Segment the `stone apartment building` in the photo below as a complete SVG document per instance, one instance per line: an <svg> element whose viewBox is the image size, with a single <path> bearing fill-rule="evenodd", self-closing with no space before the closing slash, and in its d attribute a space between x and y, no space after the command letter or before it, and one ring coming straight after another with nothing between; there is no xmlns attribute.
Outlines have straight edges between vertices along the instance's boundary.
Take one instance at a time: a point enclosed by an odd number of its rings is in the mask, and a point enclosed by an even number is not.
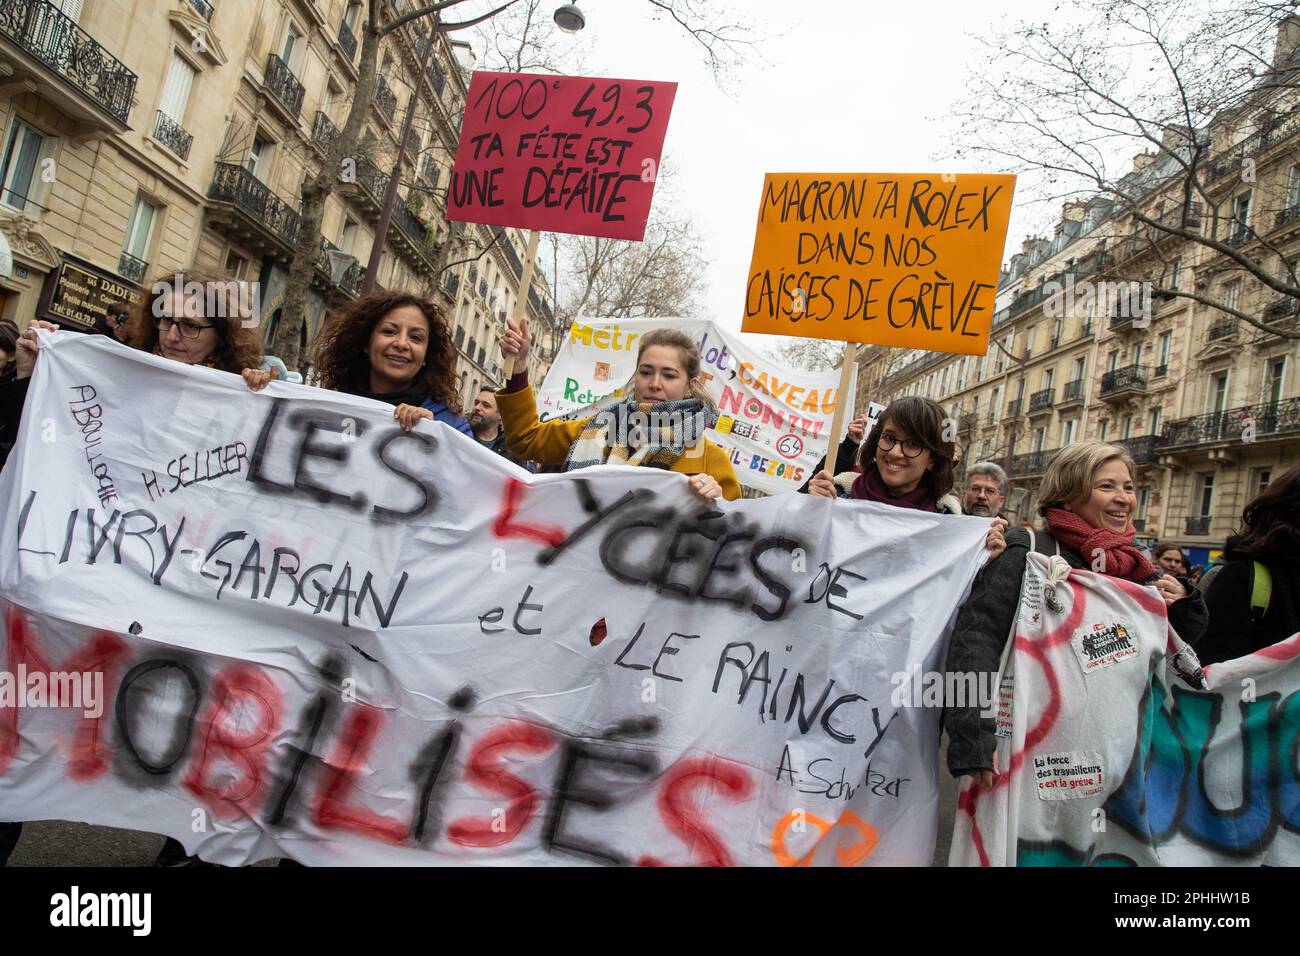
<svg viewBox="0 0 1300 956"><path fill-rule="evenodd" d="M0 116L5 144L0 157L0 230L13 250L14 272L0 280L0 314L23 325L34 316L82 329L115 302L136 299L152 278L192 265L259 282L264 338L272 341L298 226L299 185L324 158L324 147L342 124L356 83L362 3L347 0L13 0L0 6ZM379 269L379 285L434 296L453 322L464 398L501 378L497 340L522 270L523 234L511 228L494 244L491 228L467 225L444 261L470 260L439 273L440 254L452 231L441 215L473 58L468 45L440 36L427 71L418 76L426 27L395 31L380 47L380 81L357 158L355 180L328 199L304 338L310 343L328 313L357 296L407 102L418 88L422 98L412 132L419 144L410 152ZM539 271L529 292L529 313L539 341L529 371L540 377L551 353L554 318L545 278ZM410 8L410 0L384 5L385 18Z"/></svg>
<svg viewBox="0 0 1300 956"><path fill-rule="evenodd" d="M1138 467L1136 524L1141 541L1172 540L1190 551L1195 563L1205 563L1237 526L1244 504L1283 470L1300 461L1300 342L1271 330L1297 331L1297 300L1272 290L1216 249L1136 223L1130 212L1101 198L1066 204L1052 236L1027 239L1001 278L989 349L982 357L869 347L859 352L859 404L919 393L942 403L954 419L964 463L987 459L1003 464L1010 478L1008 518L1037 521L1037 493L1047 464L1057 449L1081 438L1110 441L1126 446ZM1139 207L1148 217L1218 239L1293 284L1300 259L1300 112L1275 98L1296 95L1293 88L1263 96L1195 133L1210 149L1199 174L1208 199L1183 206L1177 160L1192 140L1187 130L1169 129L1162 149L1137 156L1127 180L1144 196ZM1218 308L1181 296L1155 294L1147 301L1127 298L1128 282L1146 280L1156 289L1191 291L1260 319L1270 330L1260 330ZM1296 20L1280 31L1278 56L1295 64Z"/></svg>

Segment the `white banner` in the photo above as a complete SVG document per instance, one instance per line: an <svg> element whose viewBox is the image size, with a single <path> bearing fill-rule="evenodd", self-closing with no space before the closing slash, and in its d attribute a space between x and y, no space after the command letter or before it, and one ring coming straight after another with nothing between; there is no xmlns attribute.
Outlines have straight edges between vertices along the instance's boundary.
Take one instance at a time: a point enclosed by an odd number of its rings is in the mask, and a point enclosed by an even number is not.
<svg viewBox="0 0 1300 956"><path fill-rule="evenodd" d="M46 333L17 445L0 480L0 594L7 604L0 690L0 820L61 818L170 834L207 860L234 865L284 855L309 864L928 864L937 827L937 710L890 705L898 676L937 670L945 633L982 560L987 521L796 495L704 506L682 476L650 469L599 467L568 475L531 476L441 424L400 431L387 405L282 382L253 395L235 375L179 365L99 337Z"/></svg>
<svg viewBox="0 0 1300 956"><path fill-rule="evenodd" d="M837 398L839 370L812 373L782 368L746 343L739 333L728 331L709 321L675 318L621 319L586 318L575 321L541 386L535 388L541 418L545 420L585 408L624 387L634 375L640 336L651 329L669 327L683 331L699 342L705 388L720 410L718 427L705 433L728 453L741 485L770 494L796 490L810 477L819 459L825 455ZM852 375L856 390L856 367Z"/></svg>
<svg viewBox="0 0 1300 956"><path fill-rule="evenodd" d="M998 715L1000 776L991 791L978 790L967 777L961 791L950 861L953 865L1292 866L1300 865L1300 635L1244 658L1207 667L1198 687L1196 660L1168 624L1162 601L1153 589L1075 569L1046 592L1054 577L1047 557L1031 553L1022 591L1019 622L1004 665Z"/></svg>

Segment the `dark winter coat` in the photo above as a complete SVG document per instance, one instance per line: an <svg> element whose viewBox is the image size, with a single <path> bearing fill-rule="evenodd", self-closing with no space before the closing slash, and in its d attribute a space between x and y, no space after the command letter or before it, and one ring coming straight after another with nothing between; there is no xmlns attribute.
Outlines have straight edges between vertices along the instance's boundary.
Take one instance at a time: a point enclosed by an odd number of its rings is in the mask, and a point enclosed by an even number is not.
<svg viewBox="0 0 1300 956"><path fill-rule="evenodd" d="M1200 642L1194 645L1202 665L1229 660L1252 653L1300 632L1300 556L1279 556L1264 562L1272 578L1270 602L1267 611L1258 623L1251 619L1250 601L1253 575L1252 561L1248 559L1232 560L1216 571L1204 598L1209 614L1209 629Z"/></svg>

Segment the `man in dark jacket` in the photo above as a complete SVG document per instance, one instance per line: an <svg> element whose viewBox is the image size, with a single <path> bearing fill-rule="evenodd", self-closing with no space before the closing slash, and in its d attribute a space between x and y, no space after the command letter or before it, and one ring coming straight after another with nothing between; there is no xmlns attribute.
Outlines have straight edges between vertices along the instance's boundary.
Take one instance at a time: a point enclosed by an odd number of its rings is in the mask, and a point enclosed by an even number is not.
<svg viewBox="0 0 1300 956"><path fill-rule="evenodd" d="M473 409L467 417L475 438L480 444L504 458L525 468L526 464L508 451L506 438L494 393L491 389L482 388L475 399Z"/></svg>

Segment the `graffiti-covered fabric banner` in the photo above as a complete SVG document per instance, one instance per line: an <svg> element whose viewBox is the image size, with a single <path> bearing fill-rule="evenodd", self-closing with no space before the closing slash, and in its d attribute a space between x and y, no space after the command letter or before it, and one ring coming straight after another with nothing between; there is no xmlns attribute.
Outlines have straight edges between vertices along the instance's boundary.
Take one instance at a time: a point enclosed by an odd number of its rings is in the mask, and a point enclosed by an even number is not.
<svg viewBox="0 0 1300 956"><path fill-rule="evenodd" d="M703 387L718 407L719 421L706 435L728 454L741 486L773 495L796 490L808 479L829 445L829 432L838 399L839 371L805 372L783 367L753 348L744 337L706 320L674 318L629 319L581 318L571 326L545 380L536 390L539 414L543 420L577 412L624 387L634 376L641 335L655 328L670 327L686 333L698 343L701 354ZM874 403L858 411L877 415L884 407Z"/></svg>
<svg viewBox="0 0 1300 956"><path fill-rule="evenodd" d="M992 790L979 790L968 777L961 790L950 862L956 865L1048 865L1153 866L1300 865L1300 693L1300 635L1244 658L1200 668L1193 654L1169 626L1162 602L1153 589L1067 567L1031 553L1026 573L1014 642L1008 644L997 707L999 776Z"/></svg>
<svg viewBox="0 0 1300 956"><path fill-rule="evenodd" d="M693 496L683 475L608 465L569 475L532 476L439 423L401 431L389 406L280 382L255 395L237 377L136 352L105 338L46 333L16 447L0 480L0 591L7 613L0 676L0 820L60 818L170 834L207 860L233 865L281 855L310 864L928 864L937 828L937 711L890 704L899 677L936 670L946 631L982 560L987 521L800 496L708 505Z"/></svg>

